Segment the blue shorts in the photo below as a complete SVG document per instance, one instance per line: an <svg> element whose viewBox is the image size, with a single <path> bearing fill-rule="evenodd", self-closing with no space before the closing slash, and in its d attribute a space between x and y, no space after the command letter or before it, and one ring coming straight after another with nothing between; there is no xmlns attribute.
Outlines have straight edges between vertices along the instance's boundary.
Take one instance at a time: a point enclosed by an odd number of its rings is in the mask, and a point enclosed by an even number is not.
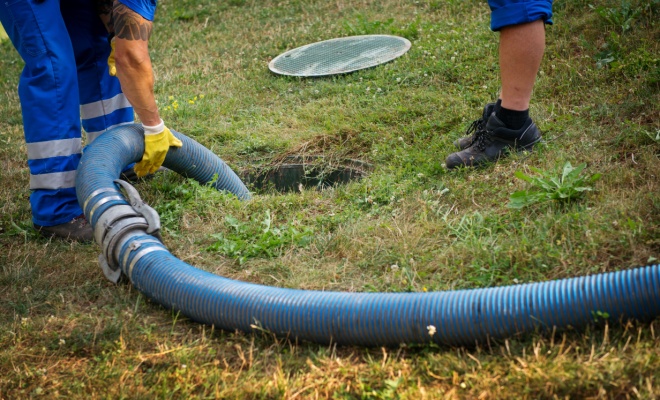
<svg viewBox="0 0 660 400"><path fill-rule="evenodd" d="M157 0L118 0L123 4L146 19L146 20L153 21L155 15Z"/></svg>
<svg viewBox="0 0 660 400"><path fill-rule="evenodd" d="M491 30L497 31L504 27L512 25L517 25L542 20L548 24L552 24L552 6L553 0L487 0L491 9Z"/></svg>

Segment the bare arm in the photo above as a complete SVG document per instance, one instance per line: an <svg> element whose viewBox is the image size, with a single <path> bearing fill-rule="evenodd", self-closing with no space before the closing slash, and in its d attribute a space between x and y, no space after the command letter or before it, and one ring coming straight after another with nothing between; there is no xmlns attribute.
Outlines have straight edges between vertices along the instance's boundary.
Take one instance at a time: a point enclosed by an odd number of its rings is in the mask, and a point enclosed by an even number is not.
<svg viewBox="0 0 660 400"><path fill-rule="evenodd" d="M148 50L148 41L152 32L153 24L121 3L115 1L112 10L112 24L114 28L115 40L115 57L118 77L122 86L122 90L144 125L154 126L160 124L161 120L155 100L154 91L154 78L151 61Z"/></svg>

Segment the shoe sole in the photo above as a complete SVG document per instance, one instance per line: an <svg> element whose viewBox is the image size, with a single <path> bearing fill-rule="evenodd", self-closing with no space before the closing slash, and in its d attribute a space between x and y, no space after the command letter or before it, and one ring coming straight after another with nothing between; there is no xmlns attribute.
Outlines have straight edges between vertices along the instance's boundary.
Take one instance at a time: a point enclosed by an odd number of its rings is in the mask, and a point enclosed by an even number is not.
<svg viewBox="0 0 660 400"><path fill-rule="evenodd" d="M78 238L74 235L63 236L56 233L34 227L38 235L46 239L52 239L54 238L60 240L71 242L90 243L94 241L93 237Z"/></svg>

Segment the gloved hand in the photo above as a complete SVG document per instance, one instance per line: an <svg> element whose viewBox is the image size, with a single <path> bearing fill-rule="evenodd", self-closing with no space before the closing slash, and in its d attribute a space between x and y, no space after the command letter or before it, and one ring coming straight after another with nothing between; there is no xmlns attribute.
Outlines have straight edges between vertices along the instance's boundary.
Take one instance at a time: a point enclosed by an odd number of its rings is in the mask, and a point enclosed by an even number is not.
<svg viewBox="0 0 660 400"><path fill-rule="evenodd" d="M111 51L107 61L109 70L109 75L112 76L116 76L115 52L115 39L114 34L111 39L110 38L109 43L111 47Z"/></svg>
<svg viewBox="0 0 660 400"><path fill-rule="evenodd" d="M142 159L134 165L134 170L139 178L146 175L155 173L161 166L164 161L170 146L178 147L182 147L182 142L173 135L169 129L165 126L162 120L160 124L155 126L144 126L145 136L145 150Z"/></svg>

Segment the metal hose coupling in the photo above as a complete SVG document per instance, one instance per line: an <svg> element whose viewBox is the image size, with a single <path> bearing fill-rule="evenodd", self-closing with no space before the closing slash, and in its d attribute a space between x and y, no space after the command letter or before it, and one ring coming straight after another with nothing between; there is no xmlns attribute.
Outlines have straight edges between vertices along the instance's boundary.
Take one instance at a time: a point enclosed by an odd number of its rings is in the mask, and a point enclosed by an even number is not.
<svg viewBox="0 0 660 400"><path fill-rule="evenodd" d="M125 181L117 179L113 182L124 189L130 205L118 205L108 208L99 218L94 228L94 238L101 247L102 251L98 259L103 272L107 279L114 283L118 283L121 276L121 271L118 257L120 249L120 244L128 234L141 234L145 233L155 237L158 241L163 242L160 233L160 219L158 213L142 200L138 192L132 185ZM134 244L139 247L139 242Z"/></svg>

